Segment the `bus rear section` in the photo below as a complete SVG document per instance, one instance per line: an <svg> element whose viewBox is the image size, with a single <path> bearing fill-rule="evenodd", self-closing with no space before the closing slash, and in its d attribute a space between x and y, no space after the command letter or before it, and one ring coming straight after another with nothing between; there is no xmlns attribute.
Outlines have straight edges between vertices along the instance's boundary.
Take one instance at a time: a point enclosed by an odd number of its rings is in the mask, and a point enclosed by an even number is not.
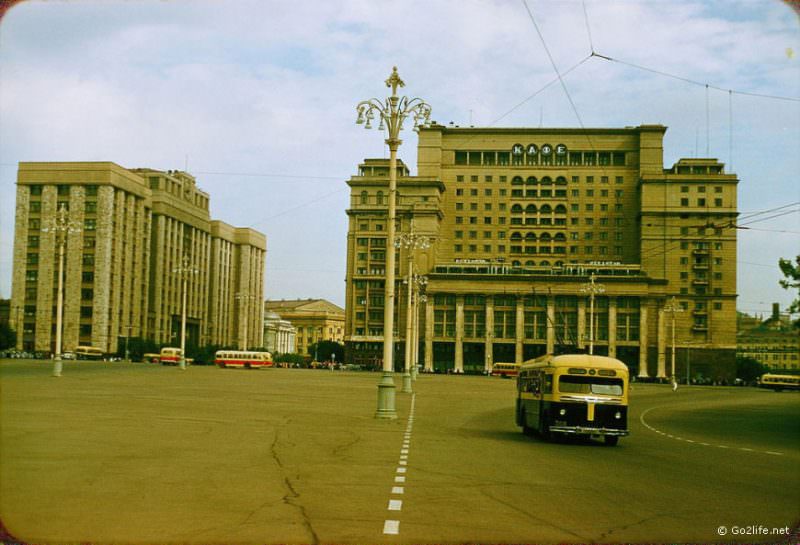
<svg viewBox="0 0 800 545"><path fill-rule="evenodd" d="M787 375L766 373L759 380L759 387L764 388L771 389L777 392L785 389L788 390L800 390L800 376L794 375Z"/></svg>
<svg viewBox="0 0 800 545"><path fill-rule="evenodd" d="M103 358L103 354L102 349L91 346L77 346L74 352L76 360L100 360Z"/></svg>
<svg viewBox="0 0 800 545"><path fill-rule="evenodd" d="M628 368L621 362L613 358L576 354L575 355L547 356L523 364L518 375L516 422L527 433L535 431L546 439L555 434L589 436L602 436L607 445L616 445L620 436L629 435L627 423L628 403Z"/></svg>
<svg viewBox="0 0 800 545"><path fill-rule="evenodd" d="M215 357L215 364L222 368L243 368L247 369L256 368L268 368L274 365L271 353L267 352L253 351L241 351L221 350L216 352Z"/></svg>
<svg viewBox="0 0 800 545"><path fill-rule="evenodd" d="M160 352L160 363L163 365L178 365L181 357L182 352L180 348L170 347L163 347Z"/></svg>
<svg viewBox="0 0 800 545"><path fill-rule="evenodd" d="M492 367L491 376L498 376L504 378L512 378L518 375L520 365L515 363L495 363Z"/></svg>

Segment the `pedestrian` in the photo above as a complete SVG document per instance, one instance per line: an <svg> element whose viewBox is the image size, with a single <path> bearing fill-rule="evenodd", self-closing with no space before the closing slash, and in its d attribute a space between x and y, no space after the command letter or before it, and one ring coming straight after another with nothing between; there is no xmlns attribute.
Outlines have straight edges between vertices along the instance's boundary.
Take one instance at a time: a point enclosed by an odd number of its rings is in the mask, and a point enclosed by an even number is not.
<svg viewBox="0 0 800 545"><path fill-rule="evenodd" d="M672 388L673 392L677 390L678 386L678 383L676 377L673 375L671 378Z"/></svg>

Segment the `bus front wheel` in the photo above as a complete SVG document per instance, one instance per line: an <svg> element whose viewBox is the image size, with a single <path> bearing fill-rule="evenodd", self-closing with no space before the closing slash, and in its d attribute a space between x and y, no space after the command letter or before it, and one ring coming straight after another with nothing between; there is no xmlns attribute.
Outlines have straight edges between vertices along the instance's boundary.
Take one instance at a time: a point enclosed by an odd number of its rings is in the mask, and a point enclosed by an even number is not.
<svg viewBox="0 0 800 545"><path fill-rule="evenodd" d="M548 417L547 413L543 413L540 417L539 424L539 434L543 439L548 440L551 438L551 434L549 426L547 422Z"/></svg>
<svg viewBox="0 0 800 545"><path fill-rule="evenodd" d="M528 426L527 421L526 413L523 408L520 413L520 420L522 428L523 435L529 436L533 435L533 428Z"/></svg>
<svg viewBox="0 0 800 545"><path fill-rule="evenodd" d="M619 438L620 437L616 436L615 436L608 435L604 436L604 441L605 445L610 446L615 446L618 444Z"/></svg>

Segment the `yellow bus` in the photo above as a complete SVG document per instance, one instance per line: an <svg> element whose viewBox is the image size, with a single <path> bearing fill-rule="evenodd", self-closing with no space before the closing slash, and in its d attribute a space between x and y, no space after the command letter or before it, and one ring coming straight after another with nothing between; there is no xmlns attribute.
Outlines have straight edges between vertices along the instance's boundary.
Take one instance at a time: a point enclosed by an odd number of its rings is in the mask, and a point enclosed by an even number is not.
<svg viewBox="0 0 800 545"><path fill-rule="evenodd" d="M791 390L800 390L800 376L775 374L768 373L763 375L762 375L759 381L759 386L762 388L767 388L772 389L777 392L784 389Z"/></svg>
<svg viewBox="0 0 800 545"><path fill-rule="evenodd" d="M627 365L613 358L583 354L557 355L548 355L522 363L517 379L516 423L527 434L537 431L541 437L548 439L554 434L598 435L603 436L606 445L617 445L619 437L628 435L627 416L629 377Z"/></svg>
<svg viewBox="0 0 800 545"><path fill-rule="evenodd" d="M103 354L102 349L91 346L77 346L74 352L76 359L81 360L100 360L103 358Z"/></svg>

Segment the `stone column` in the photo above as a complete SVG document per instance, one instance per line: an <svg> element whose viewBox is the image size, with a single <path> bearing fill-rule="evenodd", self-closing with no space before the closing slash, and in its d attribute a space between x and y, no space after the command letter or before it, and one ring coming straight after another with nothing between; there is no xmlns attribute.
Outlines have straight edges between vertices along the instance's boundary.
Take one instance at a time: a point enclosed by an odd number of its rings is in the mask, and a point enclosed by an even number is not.
<svg viewBox="0 0 800 545"><path fill-rule="evenodd" d="M639 334L640 338L639 343L640 352L639 363L639 370L638 377L643 378L649 378L648 369L648 300L645 298L640 298L640 305L639 328Z"/></svg>
<svg viewBox="0 0 800 545"><path fill-rule="evenodd" d="M617 302L616 297L608 297L608 353L609 357L616 357L616 338L617 316Z"/></svg>
<svg viewBox="0 0 800 545"><path fill-rule="evenodd" d="M549 355L554 353L555 339L555 300L553 295L547 295L547 328L546 351Z"/></svg>
<svg viewBox="0 0 800 545"><path fill-rule="evenodd" d="M582 349L586 347L585 338L586 340L586 302L584 297L578 296L577 319L577 324L578 348Z"/></svg>
<svg viewBox="0 0 800 545"><path fill-rule="evenodd" d="M432 294L428 294L425 303L425 343L424 366L426 372L433 372L434 368L433 363L433 341L434 319L434 297Z"/></svg>
<svg viewBox="0 0 800 545"><path fill-rule="evenodd" d="M494 363L493 358L494 321L494 308L492 296L487 296L485 305L485 322L486 326L485 337L485 358L486 362L485 366L486 370L490 372Z"/></svg>
<svg viewBox="0 0 800 545"><path fill-rule="evenodd" d="M658 349L657 364L657 378L666 378L666 360L665 356L666 342L666 321L663 306L658 309L657 342Z"/></svg>
<svg viewBox="0 0 800 545"><path fill-rule="evenodd" d="M455 339L455 371L459 373L463 373L463 350L464 328L464 299L463 295L456 296Z"/></svg>
<svg viewBox="0 0 800 545"><path fill-rule="evenodd" d="M523 362L524 352L524 341L525 337L524 326L524 299L522 296L518 296L516 302L516 326L515 349L515 363L520 364Z"/></svg>

